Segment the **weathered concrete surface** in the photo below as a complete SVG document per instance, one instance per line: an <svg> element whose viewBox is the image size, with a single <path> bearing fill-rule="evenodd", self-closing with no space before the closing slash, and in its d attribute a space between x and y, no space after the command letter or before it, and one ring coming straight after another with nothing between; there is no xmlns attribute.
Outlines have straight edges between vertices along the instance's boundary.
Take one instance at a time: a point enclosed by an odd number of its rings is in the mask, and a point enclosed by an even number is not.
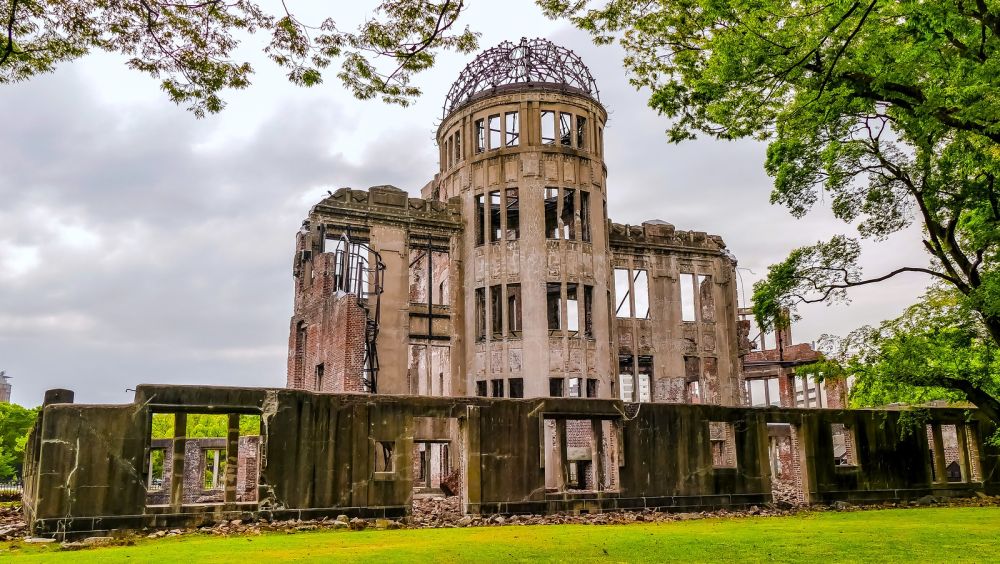
<svg viewBox="0 0 1000 564"><path fill-rule="evenodd" d="M412 510L414 421L429 418L455 424L461 438L453 447L455 466L462 470L461 503L468 513L517 514L656 508L673 511L746 506L772 501L767 423L787 423L796 431L805 502L902 500L929 495L970 495L977 491L1000 493L1000 451L979 441L993 427L973 411L968 421L964 409L931 409L932 423L957 425L972 446L965 463L982 481L933 482L926 432L900 438L899 411L764 409L675 404L625 404L620 401L560 398L526 400L312 393L298 390L139 385L133 404L117 406L45 405L26 454L25 516L35 536L94 536L111 530L204 525L224 519L351 517L403 517ZM177 494L169 505L146 505L147 450L150 446L151 413L246 413L262 415L258 502L190 504ZM569 457L546 457L545 426L580 420L607 421L604 440L592 444L606 456L598 459L610 485L581 491L546 488L546 472L565 473ZM856 466L835 466L831 425L841 423L853 432ZM731 424L733 467L717 467L708 423ZM393 443L390 470L375 472L378 443ZM235 487L235 471L226 475Z"/></svg>

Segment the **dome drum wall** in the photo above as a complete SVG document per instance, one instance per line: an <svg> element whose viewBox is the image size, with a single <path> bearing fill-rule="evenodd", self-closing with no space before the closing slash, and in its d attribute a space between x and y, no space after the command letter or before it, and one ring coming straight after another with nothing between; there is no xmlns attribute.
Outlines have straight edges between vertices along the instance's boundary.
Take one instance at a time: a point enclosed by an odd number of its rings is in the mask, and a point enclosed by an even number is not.
<svg viewBox="0 0 1000 564"><path fill-rule="evenodd" d="M502 94L475 99L447 117L438 130L442 170L424 197L460 198L464 224L463 259L466 276L465 308L468 320L465 331L467 380L470 394L545 397L562 387L562 395L612 397L610 278L605 188L606 170L602 157L603 128L608 115L602 106L589 96L533 88L518 90L508 86Z"/></svg>

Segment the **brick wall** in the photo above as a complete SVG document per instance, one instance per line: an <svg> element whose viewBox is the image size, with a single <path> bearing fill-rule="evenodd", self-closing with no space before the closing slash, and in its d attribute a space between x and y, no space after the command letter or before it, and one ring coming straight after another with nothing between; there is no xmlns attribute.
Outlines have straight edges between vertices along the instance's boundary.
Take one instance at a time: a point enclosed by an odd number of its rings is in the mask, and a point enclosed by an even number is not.
<svg viewBox="0 0 1000 564"><path fill-rule="evenodd" d="M185 440L184 469L184 481L182 503L188 504L199 503L216 503L224 501L224 488L205 489L206 464L211 464L212 460L206 460L206 449L221 449L220 460L220 469L226 459L226 438L193 438ZM238 443L236 497L237 502L257 501L258 469L260 436L241 436ZM164 505L170 503L173 460L172 439L154 439L151 444L151 449L163 449L163 469L162 482L159 489L148 491L146 495L146 505ZM220 470L220 481L224 485L224 472Z"/></svg>

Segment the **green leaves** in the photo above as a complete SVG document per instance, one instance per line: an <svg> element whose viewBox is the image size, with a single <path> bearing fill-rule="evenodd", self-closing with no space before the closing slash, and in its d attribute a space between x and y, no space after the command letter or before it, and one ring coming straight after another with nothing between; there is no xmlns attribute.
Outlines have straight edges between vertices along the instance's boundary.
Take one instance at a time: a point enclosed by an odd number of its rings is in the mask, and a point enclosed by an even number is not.
<svg viewBox="0 0 1000 564"><path fill-rule="evenodd" d="M198 118L224 109L223 91L250 87L253 70L248 62L233 59L242 38L264 31L272 35L264 51L271 61L288 70L287 77L294 84L307 87L323 83L323 72L337 58L344 59L338 77L360 99L379 97L388 103L408 104L421 90L409 85L412 76L434 65L436 51L450 48L467 54L477 48L477 35L467 28L457 33L451 30L465 7L461 0L399 0L382 2L374 16L352 33L338 30L332 17L313 27L286 10L281 16L267 13L257 3L247 0L180 2L164 0L129 0L121 2L102 0L0 0L0 84L18 82L55 69L60 63L78 58L95 49L120 53L128 57L128 67L161 79L161 87L174 103L186 105Z"/></svg>
<svg viewBox="0 0 1000 564"><path fill-rule="evenodd" d="M12 403L0 403L0 480L9 480L19 476L24 456L24 451L28 435L33 426L38 413L38 409L28 409Z"/></svg>

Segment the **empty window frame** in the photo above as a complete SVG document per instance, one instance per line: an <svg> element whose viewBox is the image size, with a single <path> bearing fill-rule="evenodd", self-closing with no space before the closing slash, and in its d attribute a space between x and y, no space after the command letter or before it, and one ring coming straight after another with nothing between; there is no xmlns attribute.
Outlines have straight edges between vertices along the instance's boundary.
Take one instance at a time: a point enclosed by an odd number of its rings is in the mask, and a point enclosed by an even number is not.
<svg viewBox="0 0 1000 564"><path fill-rule="evenodd" d="M561 283L546 283L546 301L548 329L551 331L557 331L562 329L561 294Z"/></svg>
<svg viewBox="0 0 1000 564"><path fill-rule="evenodd" d="M571 146L573 133L572 128L572 114L564 112L560 112L559 117L559 132L560 144L564 146Z"/></svg>
<svg viewBox="0 0 1000 564"><path fill-rule="evenodd" d="M376 441L375 445L374 460L374 472L379 473L390 473L394 471L394 462L393 458L395 445L394 441Z"/></svg>
<svg viewBox="0 0 1000 564"><path fill-rule="evenodd" d="M778 378L761 378L761 379L746 380L747 399L750 406L755 407L780 406L781 403Z"/></svg>
<svg viewBox="0 0 1000 564"><path fill-rule="evenodd" d="M583 287L584 292L583 296L584 310L584 334L586 338L594 338L593 325L593 294L594 296L593 286L585 285Z"/></svg>
<svg viewBox="0 0 1000 564"><path fill-rule="evenodd" d="M697 279L699 291L701 318L701 322L715 322L715 305L713 291L713 286L711 277L706 275L698 275Z"/></svg>
<svg viewBox="0 0 1000 564"><path fill-rule="evenodd" d="M696 321L695 288L695 275L691 273L681 273L679 278L681 303L681 320L685 322L691 322Z"/></svg>
<svg viewBox="0 0 1000 564"><path fill-rule="evenodd" d="M618 302L616 308L616 317L622 318L650 319L649 294L647 271L641 269L635 270L616 268L614 273L615 283L615 292Z"/></svg>
<svg viewBox="0 0 1000 564"><path fill-rule="evenodd" d="M295 338L294 359L293 387L300 390L304 385L305 359L307 347L307 341L308 335L307 330L307 326L304 321L300 321L296 326L296 334Z"/></svg>
<svg viewBox="0 0 1000 564"><path fill-rule="evenodd" d="M634 379L635 369L632 355L619 355L619 366L618 370L619 378L619 390L621 400L628 402L634 402Z"/></svg>
<svg viewBox="0 0 1000 564"><path fill-rule="evenodd" d="M523 378L509 378L508 381L508 390L510 398L524 398L523 383Z"/></svg>
<svg viewBox="0 0 1000 564"><path fill-rule="evenodd" d="M572 377L568 379L569 383L568 390L569 393L568 396L577 398L581 397L582 392L581 385L582 379L578 377Z"/></svg>
<svg viewBox="0 0 1000 564"><path fill-rule="evenodd" d="M504 379L494 379L490 381L491 385L491 396L496 398L500 398L504 397Z"/></svg>
<svg viewBox="0 0 1000 564"><path fill-rule="evenodd" d="M559 199L558 188L545 188L544 208L545 220L545 228L546 238L551 239L557 239L559 236L558 211Z"/></svg>
<svg viewBox="0 0 1000 564"><path fill-rule="evenodd" d="M338 237L327 237L324 241L324 253L334 253L334 290L354 294L363 299L367 299L369 290L369 269L370 261L369 252L362 244L355 242L348 243L345 239Z"/></svg>
<svg viewBox="0 0 1000 564"><path fill-rule="evenodd" d="M489 116L488 120L489 134L489 149L499 149L502 145L502 133L500 121L501 116L498 114Z"/></svg>
<svg viewBox="0 0 1000 564"><path fill-rule="evenodd" d="M475 120L474 128L476 140L476 153L480 153L486 150L486 141L485 124L484 119Z"/></svg>
<svg viewBox="0 0 1000 564"><path fill-rule="evenodd" d="M411 303L442 305L450 305L450 286L449 282L450 256L448 252L435 250L428 250L428 243L413 240L410 244L410 251L411 261L409 265L409 299Z"/></svg>
<svg viewBox="0 0 1000 564"><path fill-rule="evenodd" d="M446 169L452 167L454 162L453 157L453 149L452 151L453 138L449 136L445 141L442 150L444 157L443 161Z"/></svg>
<svg viewBox="0 0 1000 564"><path fill-rule="evenodd" d="M480 380L476 382L476 395L480 397L487 397L487 389L488 383L484 380Z"/></svg>
<svg viewBox="0 0 1000 564"><path fill-rule="evenodd" d="M595 378L588 378L586 384L586 398L598 398L598 392L599 380Z"/></svg>
<svg viewBox="0 0 1000 564"><path fill-rule="evenodd" d="M515 240L519 239L520 230L519 229L519 193L518 188L507 188L505 191L506 203L505 201L506 217L506 240Z"/></svg>
<svg viewBox="0 0 1000 564"><path fill-rule="evenodd" d="M160 491L164 489L165 478L166 474L165 470L166 448L151 448L149 452L149 462L147 472L146 488L148 492Z"/></svg>
<svg viewBox="0 0 1000 564"><path fill-rule="evenodd" d="M490 287L491 331L495 339L501 337L503 332L503 317L502 308L503 302L502 289L502 285L494 285Z"/></svg>
<svg viewBox="0 0 1000 564"><path fill-rule="evenodd" d="M586 149L586 141L587 119L582 116L576 116L576 147L579 149Z"/></svg>
<svg viewBox="0 0 1000 564"><path fill-rule="evenodd" d="M456 164L461 161L462 157L462 146L461 131L456 131L453 137L453 144L454 160Z"/></svg>
<svg viewBox="0 0 1000 564"><path fill-rule="evenodd" d="M485 339L486 335L486 303L485 288L476 288L474 293L476 321L476 339L480 341Z"/></svg>
<svg viewBox="0 0 1000 564"><path fill-rule="evenodd" d="M521 288L520 284L509 284L507 287L507 297L508 335L514 336L519 335L522 329L521 310Z"/></svg>
<svg viewBox="0 0 1000 564"><path fill-rule="evenodd" d="M549 393L550 397L564 397L564 379L560 377L556 378L549 378Z"/></svg>
<svg viewBox="0 0 1000 564"><path fill-rule="evenodd" d="M477 194L475 197L475 231L476 245L481 247L485 242L485 194Z"/></svg>
<svg viewBox="0 0 1000 564"><path fill-rule="evenodd" d="M555 112L550 110L543 110L541 113L541 143L544 145L550 145L555 144Z"/></svg>
<svg viewBox="0 0 1000 564"><path fill-rule="evenodd" d="M575 333L579 331L579 310L578 287L577 283L567 283L567 290L566 317L566 328L571 333Z"/></svg>
<svg viewBox="0 0 1000 564"><path fill-rule="evenodd" d="M315 369L314 388L315 391L321 391L323 390L325 371L325 367L323 363L321 363L316 365Z"/></svg>
<svg viewBox="0 0 1000 564"><path fill-rule="evenodd" d="M833 448L834 466L839 466L852 467L857 466L857 460L855 446L855 441L852 428L842 423L833 423L831 426L831 433Z"/></svg>
<svg viewBox="0 0 1000 564"><path fill-rule="evenodd" d="M504 114L505 124L505 143L507 147L519 146L519 112L508 112Z"/></svg>
<svg viewBox="0 0 1000 564"><path fill-rule="evenodd" d="M203 472L203 489L208 490L213 490L225 488L226 461L227 463L226 449L214 448L207 448L202 450L204 463Z"/></svg>
<svg viewBox="0 0 1000 564"><path fill-rule="evenodd" d="M589 192L585 191L580 191L580 224L581 240L585 242L591 242L591 222L590 209Z"/></svg>
<svg viewBox="0 0 1000 564"><path fill-rule="evenodd" d="M686 396L687 402L693 404L702 403L701 374L701 358L694 356L684 356L684 364L686 388Z"/></svg>
<svg viewBox="0 0 1000 564"><path fill-rule="evenodd" d="M713 467L718 468L735 468L737 465L737 460L735 448L735 433L733 424L728 422L709 422L709 433L713 463Z"/></svg>
<svg viewBox="0 0 1000 564"><path fill-rule="evenodd" d="M637 400L640 402L652 402L653 373L653 356L638 355L637 372Z"/></svg>
<svg viewBox="0 0 1000 564"><path fill-rule="evenodd" d="M490 207L489 216L489 238L490 242L496 242L500 240L502 236L502 231L501 220L502 214L501 191L491 191L489 194L490 201L489 202Z"/></svg>
<svg viewBox="0 0 1000 564"><path fill-rule="evenodd" d="M562 238L568 240L576 240L576 208L575 204L576 190L569 188L564 188L562 196L562 207L560 217Z"/></svg>

